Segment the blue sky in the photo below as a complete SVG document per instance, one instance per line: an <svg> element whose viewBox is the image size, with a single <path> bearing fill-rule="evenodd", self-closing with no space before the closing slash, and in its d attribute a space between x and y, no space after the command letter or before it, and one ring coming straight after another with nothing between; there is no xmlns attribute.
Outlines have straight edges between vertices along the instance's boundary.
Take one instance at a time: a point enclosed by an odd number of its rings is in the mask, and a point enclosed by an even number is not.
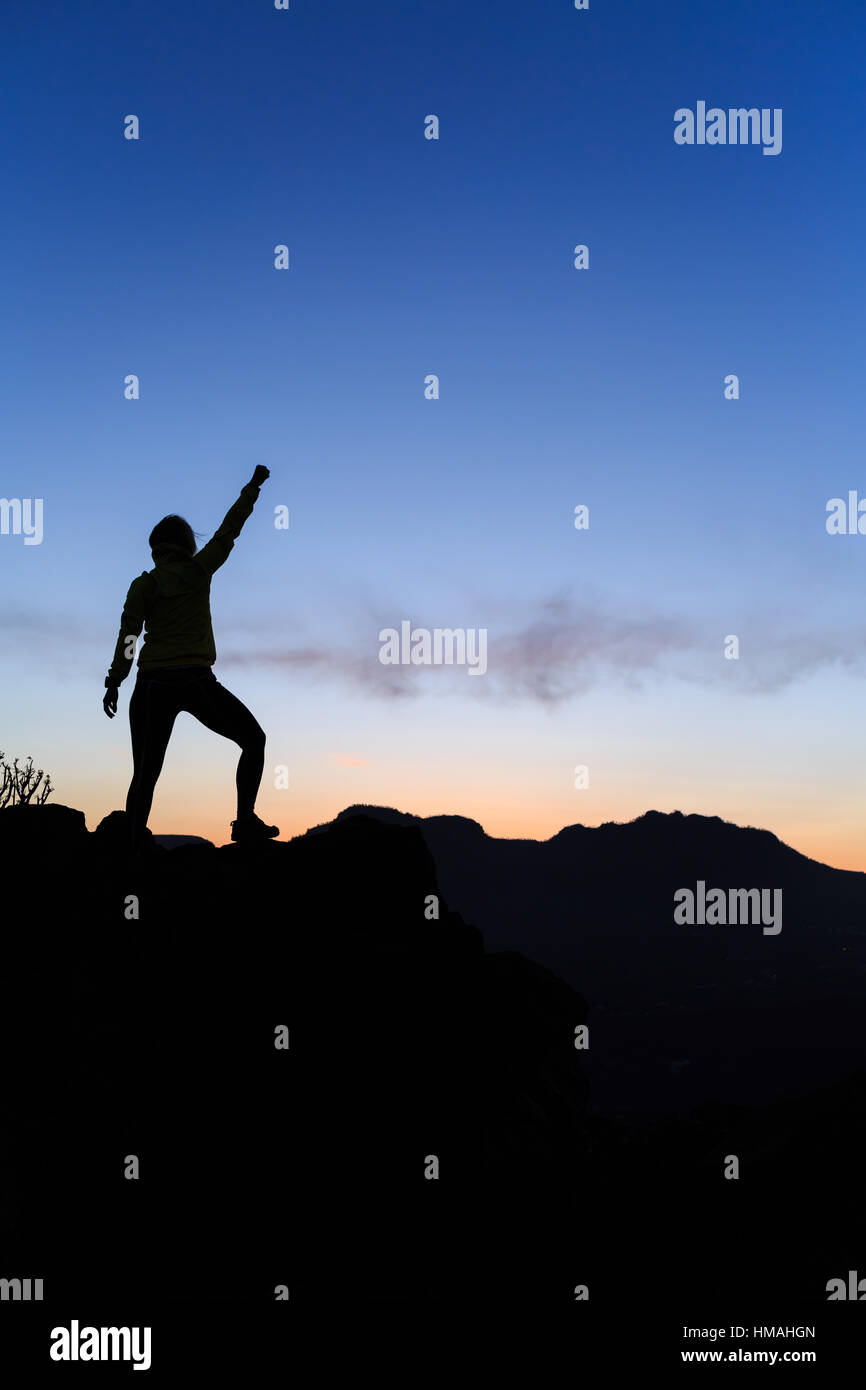
<svg viewBox="0 0 866 1390"><path fill-rule="evenodd" d="M90 825L123 801L128 774L125 684L117 721L103 717L102 688L129 580L151 565L146 534L170 510L210 534L258 462L273 474L212 594L219 677L252 707L270 735L261 810L293 834L357 799L473 815L495 833L545 835L574 820L628 819L653 804L764 825L828 861L862 867L862 538L826 535L825 502L859 487L864 494L863 72L866 17L860 5L632 3L438 3L435 7L294 1L287 13L261 4L10 4L3 21L3 285L2 496L44 498L43 544L2 535L4 687L0 746L52 769L57 800L84 808ZM180 720L150 826L227 837L235 751ZM412 671L405 698L380 679L378 630L407 618L418 624L488 628L489 676ZM783 109L783 151L769 158L757 147L678 147L673 112L698 103ZM569 774L578 761L591 767L590 789L576 792ZM721 659L725 634L741 636L740 662ZM290 767L289 792L272 789L274 764ZM273 506L290 507L290 531L273 530ZM575 244L589 245L590 270L573 269ZM126 374L140 376L141 399L123 399ZM587 533L571 525L577 503L591 508ZM290 270L273 269L276 244L290 246ZM740 400L723 399L726 374L739 375ZM140 140L122 138L127 114L140 117ZM427 114L440 117L440 140L423 139ZM427 374L440 376L440 400L424 399Z"/></svg>

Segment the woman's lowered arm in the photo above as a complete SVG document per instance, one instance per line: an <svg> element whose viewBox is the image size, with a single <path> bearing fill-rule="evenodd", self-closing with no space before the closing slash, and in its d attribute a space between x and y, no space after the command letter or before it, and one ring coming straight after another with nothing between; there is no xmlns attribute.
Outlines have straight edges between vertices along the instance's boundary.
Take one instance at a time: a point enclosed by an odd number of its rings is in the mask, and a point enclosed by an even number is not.
<svg viewBox="0 0 866 1390"><path fill-rule="evenodd" d="M132 581L125 601L114 655L108 675L105 680L105 694L102 705L109 718L113 718L116 712L119 685L127 676L134 660L136 639L140 634L145 620L145 577L141 576Z"/></svg>

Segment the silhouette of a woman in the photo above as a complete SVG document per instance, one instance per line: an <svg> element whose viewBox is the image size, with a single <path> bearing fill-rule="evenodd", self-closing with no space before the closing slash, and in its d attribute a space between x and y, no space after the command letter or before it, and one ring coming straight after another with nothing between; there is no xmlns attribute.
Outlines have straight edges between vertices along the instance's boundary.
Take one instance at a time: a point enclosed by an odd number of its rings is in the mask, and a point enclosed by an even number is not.
<svg viewBox="0 0 866 1390"><path fill-rule="evenodd" d="M131 669L137 636L147 627L138 660L138 673L129 708L134 770L125 806L134 849L143 843L155 789L177 713L187 710L208 728L236 742L242 748L236 774L237 818L230 827L233 842L259 841L279 835L277 826L267 826L253 811L264 766L265 733L246 706L218 682L211 668L216 658L210 611L210 585L213 574L225 562L258 497L261 484L269 477L269 469L259 465L211 540L198 552L190 524L177 515L164 516L148 537L156 567L133 580L126 597L114 656L106 681L103 708L110 719L116 714L119 686Z"/></svg>

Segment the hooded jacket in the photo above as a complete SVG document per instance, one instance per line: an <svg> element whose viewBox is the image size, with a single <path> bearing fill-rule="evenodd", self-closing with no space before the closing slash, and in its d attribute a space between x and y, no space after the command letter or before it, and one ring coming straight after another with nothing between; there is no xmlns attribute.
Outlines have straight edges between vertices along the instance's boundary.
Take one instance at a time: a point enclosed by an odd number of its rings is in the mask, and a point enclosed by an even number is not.
<svg viewBox="0 0 866 1390"><path fill-rule="evenodd" d="M125 600L117 643L108 676L111 683L119 685L128 675L134 659L134 642L145 625L146 631L138 659L139 671L168 666L211 666L217 660L210 610L210 585L213 574L226 560L259 495L259 487L247 483L212 538L195 555L175 544L159 544L152 551L155 567L132 581Z"/></svg>

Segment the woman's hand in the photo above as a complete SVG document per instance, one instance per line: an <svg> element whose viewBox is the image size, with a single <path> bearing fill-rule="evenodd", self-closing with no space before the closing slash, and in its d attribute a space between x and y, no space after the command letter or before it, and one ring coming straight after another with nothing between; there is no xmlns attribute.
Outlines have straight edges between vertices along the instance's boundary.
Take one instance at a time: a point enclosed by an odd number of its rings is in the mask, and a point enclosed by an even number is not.
<svg viewBox="0 0 866 1390"><path fill-rule="evenodd" d="M103 707L106 714L109 718L113 718L117 711L117 707L119 692L119 687L115 685L106 687L103 703Z"/></svg>
<svg viewBox="0 0 866 1390"><path fill-rule="evenodd" d="M260 487L263 482L269 478L270 472L268 468L262 465L258 465L255 469L251 482L252 486Z"/></svg>

